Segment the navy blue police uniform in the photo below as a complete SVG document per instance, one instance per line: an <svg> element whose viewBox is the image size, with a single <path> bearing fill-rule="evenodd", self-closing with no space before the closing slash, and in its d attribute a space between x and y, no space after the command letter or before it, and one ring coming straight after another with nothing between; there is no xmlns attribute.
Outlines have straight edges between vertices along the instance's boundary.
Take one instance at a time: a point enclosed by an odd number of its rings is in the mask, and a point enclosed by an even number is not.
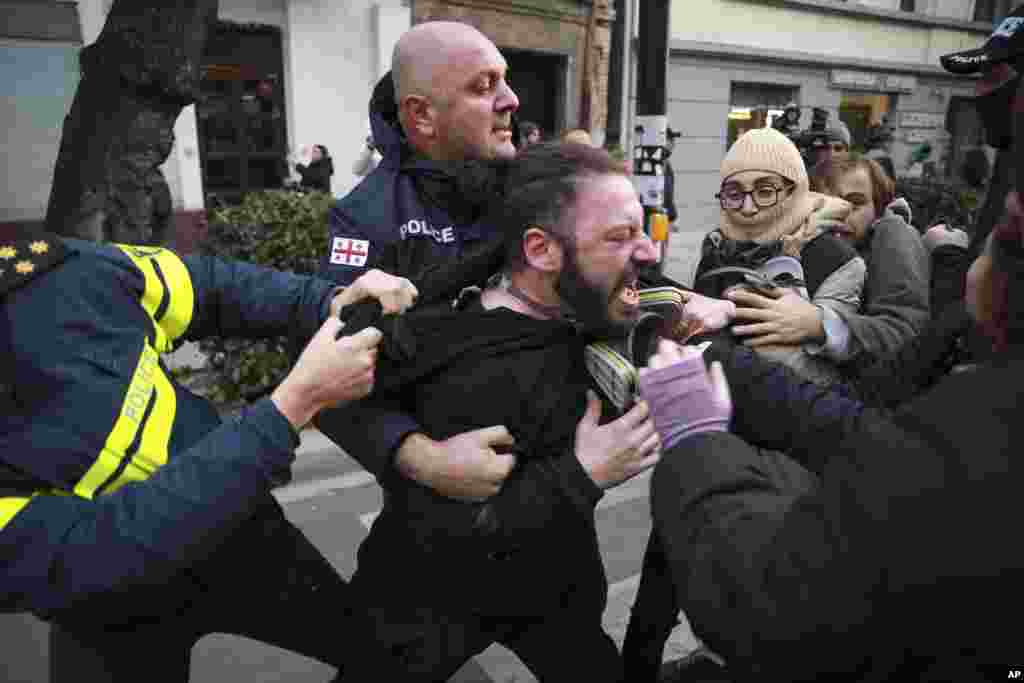
<svg viewBox="0 0 1024 683"><path fill-rule="evenodd" d="M327 251L321 262L321 275L340 284L349 284L369 268L377 268L398 275L412 277L424 266L457 258L466 248L486 237L485 229L475 223L477 215L472 207L464 207L465 199L455 196L450 185L451 178L441 165L421 157L407 144L399 123L392 78L389 72L376 86L370 104L370 120L373 139L382 156L381 162L356 188L339 200L329 213L329 237ZM401 265L391 262L389 246L405 240L420 241L415 263Z"/></svg>
<svg viewBox="0 0 1024 683"><path fill-rule="evenodd" d="M3 363L3 411L0 415L0 612L30 612L51 623L51 680L187 681L190 649L201 636L215 631L244 635L341 666L344 653L359 632L346 583L304 535L287 520L269 488L288 479L298 435L268 397L242 409L240 416L223 423L213 405L177 384L160 359L183 340L215 335L257 337L280 336L296 325L313 334L328 314L334 286L329 282L201 256L180 257L163 248L94 244L39 233L0 241L0 353ZM338 628L322 628L329 618Z"/></svg>

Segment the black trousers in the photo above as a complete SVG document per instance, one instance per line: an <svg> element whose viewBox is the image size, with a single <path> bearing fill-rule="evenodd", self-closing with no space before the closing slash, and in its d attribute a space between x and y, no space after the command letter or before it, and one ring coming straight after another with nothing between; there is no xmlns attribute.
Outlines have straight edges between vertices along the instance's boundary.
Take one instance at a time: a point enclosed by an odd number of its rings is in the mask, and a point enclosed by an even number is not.
<svg viewBox="0 0 1024 683"><path fill-rule="evenodd" d="M639 683L657 683L661 671L665 645L672 631L678 623L679 606L666 554L656 530L652 530L643 560L641 577L623 644L623 663L627 681Z"/></svg>
<svg viewBox="0 0 1024 683"><path fill-rule="evenodd" d="M684 603L687 589L686 568L690 562L701 561L691 556L684 532L678 528L685 499L679 492L693 479L693 473L687 468L700 461L690 453L680 452L673 458L667 458L657 465L652 483L651 505L654 525L643 562L641 578L623 645L623 659L626 678L631 683L657 682L659 676L665 644L678 622L678 614ZM768 480L776 491L790 495L799 495L813 491L820 483L815 475L784 454L754 447L731 435L723 447L721 443L715 457L725 457L739 468L748 468ZM701 624L693 624L694 629L699 632Z"/></svg>
<svg viewBox="0 0 1024 683"><path fill-rule="evenodd" d="M368 650L375 645L365 637L370 632L368 616L353 608L350 587L306 537L286 519L279 505L269 495L267 503L207 558L167 586L99 598L67 615L59 615L53 622L50 641L50 683L77 683L82 681L182 683L189 678L191 648L202 636L217 632L244 636L311 657L340 668L353 650ZM386 674L390 661L382 656L381 666Z"/></svg>
<svg viewBox="0 0 1024 683"><path fill-rule="evenodd" d="M369 650L350 659L340 680L346 683L366 683L391 680L413 683L435 683L447 680L470 659L496 642L513 651L542 683L564 683L568 681L585 681L589 683L619 683L623 681L620 655L616 644L603 629L601 618L606 602L606 588L595 592L590 585L569 592L542 617L501 617L480 615L464 609L439 606L422 607L406 606L393 601L386 606L371 606L367 610L374 624L373 638L383 649ZM380 676L381 666L394 662L402 671L398 678L386 679ZM364 600L375 601L375 591L364 590L357 572L352 585ZM419 604L430 597L429 586L425 586ZM504 590L497 584L494 590Z"/></svg>

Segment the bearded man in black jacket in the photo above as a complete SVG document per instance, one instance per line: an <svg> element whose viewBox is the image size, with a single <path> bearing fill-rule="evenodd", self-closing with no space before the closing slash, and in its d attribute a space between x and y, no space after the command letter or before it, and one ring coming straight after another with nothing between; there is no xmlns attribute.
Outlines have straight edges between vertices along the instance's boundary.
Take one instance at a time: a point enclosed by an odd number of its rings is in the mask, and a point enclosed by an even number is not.
<svg viewBox="0 0 1024 683"><path fill-rule="evenodd" d="M642 228L642 211L625 170L604 151L585 145L533 145L508 167L503 199L490 215L507 248L501 272L479 293L465 292L455 308L449 301L382 322L387 347L379 358L375 392L399 401L434 439L496 424L506 424L517 464L497 495L482 503L458 502L398 475L382 478L386 504L361 547L353 585L376 622L375 639L396 655L406 668L408 681L445 681L471 657L497 641L512 649L542 681L620 681L622 676L618 649L600 625L608 588L595 532L594 508L604 491L651 467L659 458L658 442L644 402L617 416L599 402L584 361L584 347L591 339L627 336L639 316L636 291L639 269L655 260L655 250ZM345 681L375 680L376 663L369 658L346 669ZM418 285L426 302L431 287ZM345 331L359 328L352 320Z"/></svg>

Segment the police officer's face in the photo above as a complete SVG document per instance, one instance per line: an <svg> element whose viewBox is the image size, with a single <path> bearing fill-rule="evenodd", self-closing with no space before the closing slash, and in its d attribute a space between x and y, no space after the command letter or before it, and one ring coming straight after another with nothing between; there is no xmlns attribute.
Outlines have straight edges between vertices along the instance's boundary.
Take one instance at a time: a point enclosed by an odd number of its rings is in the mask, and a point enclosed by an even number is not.
<svg viewBox="0 0 1024 683"><path fill-rule="evenodd" d="M583 181L574 207L575 229L574 243L565 246L562 270L557 285L557 290L563 301L569 305L588 329L601 334L623 335L637 319L639 312L636 292L639 267L656 262L657 256L653 244L643 230L643 211L638 201L635 188L625 176L610 175Z"/></svg>
<svg viewBox="0 0 1024 683"><path fill-rule="evenodd" d="M448 62L435 77L442 95L438 99L437 133L441 157L452 160L511 158L517 154L512 142L512 114L518 109L519 100L507 81L507 63L492 42L480 35L466 35L464 44L452 48Z"/></svg>

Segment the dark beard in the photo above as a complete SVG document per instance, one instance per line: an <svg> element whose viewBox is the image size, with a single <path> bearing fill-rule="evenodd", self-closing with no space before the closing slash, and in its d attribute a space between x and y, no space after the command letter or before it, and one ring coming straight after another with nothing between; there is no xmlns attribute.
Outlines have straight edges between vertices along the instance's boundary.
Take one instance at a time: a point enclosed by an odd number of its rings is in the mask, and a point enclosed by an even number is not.
<svg viewBox="0 0 1024 683"><path fill-rule="evenodd" d="M636 321L613 321L609 316L609 307L611 303L611 292L607 292L587 281L580 270L575 249L572 245L566 245L563 268L554 286L562 301L571 308L572 314L587 332L601 338L608 339L622 338L627 336ZM635 273L626 272L625 277L632 277Z"/></svg>

